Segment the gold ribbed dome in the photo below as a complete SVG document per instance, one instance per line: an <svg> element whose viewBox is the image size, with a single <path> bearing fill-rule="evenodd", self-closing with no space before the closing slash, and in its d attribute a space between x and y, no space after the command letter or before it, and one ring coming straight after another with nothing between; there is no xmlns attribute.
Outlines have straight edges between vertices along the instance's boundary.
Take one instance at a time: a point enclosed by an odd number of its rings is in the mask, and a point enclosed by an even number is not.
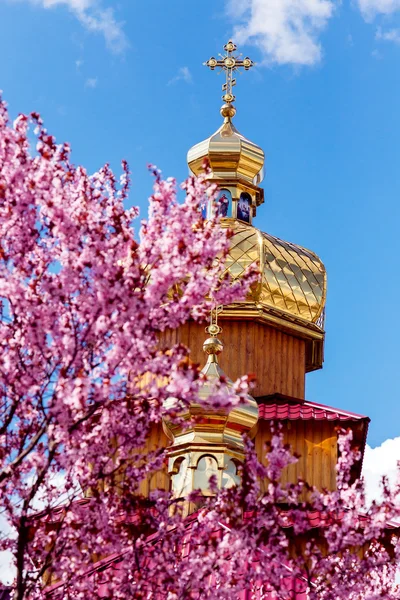
<svg viewBox="0 0 400 600"><path fill-rule="evenodd" d="M218 130L208 138L192 147L189 151L187 159L190 170L197 176L203 171L204 160L208 160L211 171L210 178L220 180L242 180L253 185L257 185L262 181L265 156L262 148L250 141L238 132L231 120L236 111L234 107L226 104L221 109L221 113L224 118L224 122Z"/></svg>
<svg viewBox="0 0 400 600"><path fill-rule="evenodd" d="M224 219L223 225L233 230L233 235L230 241L230 250L226 262L226 267L233 278L241 277L249 265L257 263L260 275L258 284L254 286L244 304L265 313L278 314L283 318L291 320L295 319L304 324L313 324L322 330L322 320L326 295L326 273L324 265L316 254L300 246L282 240L269 234L260 231L254 227L233 219Z"/></svg>

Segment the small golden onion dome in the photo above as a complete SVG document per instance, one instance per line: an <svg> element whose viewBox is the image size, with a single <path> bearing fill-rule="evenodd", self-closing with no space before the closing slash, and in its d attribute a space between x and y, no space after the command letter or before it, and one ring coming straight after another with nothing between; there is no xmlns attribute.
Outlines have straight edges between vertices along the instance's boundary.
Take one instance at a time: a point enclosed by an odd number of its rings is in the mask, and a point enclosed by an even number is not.
<svg viewBox="0 0 400 600"><path fill-rule="evenodd" d="M212 324L207 331L212 335L203 343L203 348L207 356L207 361L201 372L205 377L205 381L200 389L199 396L200 402L189 406L184 414L179 415L188 423L186 427L173 422L168 419L164 419L164 427L167 434L173 441L173 446L190 443L227 444L232 448L242 451L244 447L243 434L253 437L258 419L258 405L254 398L248 393L244 402L230 409L222 405L221 407L207 406L208 399L216 392L219 384L228 391L232 391L233 383L225 374L218 363L217 355L223 350L223 343L210 331ZM166 402L166 408L173 404L173 399Z"/></svg>
<svg viewBox="0 0 400 600"><path fill-rule="evenodd" d="M264 233L252 226L233 219L223 219L222 227L229 227L233 232L230 242L230 250L225 264L226 268L234 279L242 276L249 265L257 263L260 276L257 284L253 286L245 302L241 304L240 310L253 308L255 313L277 315L292 322L296 320L302 324L312 324L322 330L323 326L323 316L326 297L326 271L322 262L316 254L300 246L282 240L269 234Z"/></svg>
<svg viewBox="0 0 400 600"><path fill-rule="evenodd" d="M195 145L189 150L187 159L190 170L193 174L198 175L203 171L204 160L208 160L211 171L210 178L220 180L242 180L253 185L257 185L263 180L263 169L265 158L263 149L240 134L231 121L236 112L236 108L231 104L225 104L221 109L221 114L224 118L224 123L211 137Z"/></svg>

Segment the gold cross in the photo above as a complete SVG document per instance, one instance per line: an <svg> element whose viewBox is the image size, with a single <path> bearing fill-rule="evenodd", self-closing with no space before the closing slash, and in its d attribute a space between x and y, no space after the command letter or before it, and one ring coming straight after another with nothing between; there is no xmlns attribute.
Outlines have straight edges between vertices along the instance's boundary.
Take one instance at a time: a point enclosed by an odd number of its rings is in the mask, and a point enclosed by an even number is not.
<svg viewBox="0 0 400 600"><path fill-rule="evenodd" d="M218 67L226 72L226 83L222 86L222 90L226 93L221 98L228 104L235 101L235 97L233 94L232 89L236 84L236 79L233 78L233 73L241 68L248 70L255 64L248 56L241 60L240 55L233 55L237 48L235 44L230 39L227 44L225 44L224 49L226 52L225 56L219 53L220 59L212 57L203 64L213 70Z"/></svg>

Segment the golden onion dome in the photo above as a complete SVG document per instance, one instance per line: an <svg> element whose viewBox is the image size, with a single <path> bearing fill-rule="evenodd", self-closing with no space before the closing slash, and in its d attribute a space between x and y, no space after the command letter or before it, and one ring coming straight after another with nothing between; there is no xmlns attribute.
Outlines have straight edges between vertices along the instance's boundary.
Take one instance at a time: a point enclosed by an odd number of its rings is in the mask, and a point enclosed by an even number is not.
<svg viewBox="0 0 400 600"><path fill-rule="evenodd" d="M232 119L236 112L235 107L230 104L225 104L221 109L221 114L224 118L224 122L218 130L208 138L189 149L187 160L190 169L193 174L198 175L203 171L204 161L208 161L211 171L210 178L220 180L241 180L256 186L262 181L265 156L262 148L252 142L239 133L233 124Z"/></svg>
<svg viewBox="0 0 400 600"><path fill-rule="evenodd" d="M264 233L252 226L234 219L224 219L222 223L224 227L229 227L233 232L230 242L230 250L225 264L227 269L233 278L240 278L251 264L257 264L260 276L257 284L253 286L244 304L266 313L275 314L293 321L294 319L305 324L313 324L322 329L326 292L326 271L322 262L316 254L300 246L282 240L267 233Z"/></svg>

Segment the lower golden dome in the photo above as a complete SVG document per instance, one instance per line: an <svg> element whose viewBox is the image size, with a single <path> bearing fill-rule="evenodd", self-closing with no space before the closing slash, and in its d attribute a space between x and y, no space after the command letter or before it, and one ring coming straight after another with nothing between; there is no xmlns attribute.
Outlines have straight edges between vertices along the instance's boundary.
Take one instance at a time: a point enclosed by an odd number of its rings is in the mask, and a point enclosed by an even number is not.
<svg viewBox="0 0 400 600"><path fill-rule="evenodd" d="M223 225L233 230L233 235L230 241L230 250L226 262L226 268L233 278L240 278L250 264L258 262L259 266L260 276L258 284L254 285L244 304L248 308L252 307L268 313L276 314L291 321L296 320L300 321L304 324L313 324L322 330L323 326L323 317L326 295L326 271L322 262L316 254L300 246L282 240L269 234L260 231L254 227L233 219L223 219Z"/></svg>

